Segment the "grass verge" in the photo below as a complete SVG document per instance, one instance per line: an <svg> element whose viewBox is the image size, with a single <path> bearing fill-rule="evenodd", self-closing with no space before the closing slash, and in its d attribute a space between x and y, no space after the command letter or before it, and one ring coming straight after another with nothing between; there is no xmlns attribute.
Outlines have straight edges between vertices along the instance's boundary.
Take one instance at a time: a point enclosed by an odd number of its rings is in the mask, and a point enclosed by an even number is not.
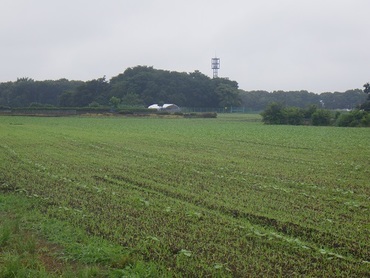
<svg viewBox="0 0 370 278"><path fill-rule="evenodd" d="M0 278L5 277L160 277L167 276L164 271L158 270L153 263L144 262L119 245L115 245L101 238L88 235L83 231L65 222L53 219L48 219L37 210L38 206L37 200L31 199L19 194L5 193L0 193Z"/></svg>

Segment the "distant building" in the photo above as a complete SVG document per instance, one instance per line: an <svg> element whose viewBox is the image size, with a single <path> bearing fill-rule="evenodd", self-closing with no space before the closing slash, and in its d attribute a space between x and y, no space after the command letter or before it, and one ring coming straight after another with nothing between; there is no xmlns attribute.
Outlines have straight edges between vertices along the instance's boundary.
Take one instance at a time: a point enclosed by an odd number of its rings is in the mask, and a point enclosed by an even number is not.
<svg viewBox="0 0 370 278"><path fill-rule="evenodd" d="M157 104L153 104L149 106L148 105L148 109L152 109L161 110L162 108L162 106L160 106Z"/></svg>
<svg viewBox="0 0 370 278"><path fill-rule="evenodd" d="M148 109L156 109L158 111L175 112L179 112L181 111L180 107L179 107L175 104L165 104L162 106L161 106L157 104L153 104L149 106Z"/></svg>

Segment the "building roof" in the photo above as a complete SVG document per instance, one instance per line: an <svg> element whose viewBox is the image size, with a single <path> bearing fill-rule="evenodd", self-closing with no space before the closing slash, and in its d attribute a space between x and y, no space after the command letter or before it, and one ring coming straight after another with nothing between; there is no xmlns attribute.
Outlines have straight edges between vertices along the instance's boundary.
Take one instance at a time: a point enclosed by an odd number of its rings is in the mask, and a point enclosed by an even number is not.
<svg viewBox="0 0 370 278"><path fill-rule="evenodd" d="M153 104L147 107L150 109L162 109L162 107L157 104Z"/></svg>
<svg viewBox="0 0 370 278"><path fill-rule="evenodd" d="M147 107L150 109L165 110L179 110L180 108L175 104L165 104L162 106L161 106L157 104L153 104Z"/></svg>

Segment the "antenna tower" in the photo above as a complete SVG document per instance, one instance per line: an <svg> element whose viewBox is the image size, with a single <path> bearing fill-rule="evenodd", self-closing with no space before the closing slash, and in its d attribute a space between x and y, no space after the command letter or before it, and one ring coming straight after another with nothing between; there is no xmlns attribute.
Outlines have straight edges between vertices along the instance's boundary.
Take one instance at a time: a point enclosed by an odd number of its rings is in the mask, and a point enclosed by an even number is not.
<svg viewBox="0 0 370 278"><path fill-rule="evenodd" d="M220 58L215 57L211 59L211 67L213 71L213 78L218 78L218 69L220 69Z"/></svg>

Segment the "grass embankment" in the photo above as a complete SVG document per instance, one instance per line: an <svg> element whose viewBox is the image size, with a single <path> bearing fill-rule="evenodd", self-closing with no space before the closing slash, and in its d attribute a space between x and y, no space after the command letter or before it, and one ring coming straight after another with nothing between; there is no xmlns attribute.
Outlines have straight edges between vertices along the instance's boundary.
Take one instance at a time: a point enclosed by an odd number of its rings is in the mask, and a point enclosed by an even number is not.
<svg viewBox="0 0 370 278"><path fill-rule="evenodd" d="M66 271L74 271L73 264L83 264L86 270L111 276L139 272L154 276L301 276L364 277L369 275L369 164L370 151L368 147L369 129L355 129L320 127L267 126L255 121L257 116L220 115L217 119L54 118L2 117L0 124L1 172L0 185L4 199L27 200L30 206L17 216L25 232L45 239L52 244L56 243L63 254L56 252L54 259L67 258ZM41 256L40 263L50 273ZM32 218L27 213L32 207ZM13 206L19 207L20 201Z"/></svg>

